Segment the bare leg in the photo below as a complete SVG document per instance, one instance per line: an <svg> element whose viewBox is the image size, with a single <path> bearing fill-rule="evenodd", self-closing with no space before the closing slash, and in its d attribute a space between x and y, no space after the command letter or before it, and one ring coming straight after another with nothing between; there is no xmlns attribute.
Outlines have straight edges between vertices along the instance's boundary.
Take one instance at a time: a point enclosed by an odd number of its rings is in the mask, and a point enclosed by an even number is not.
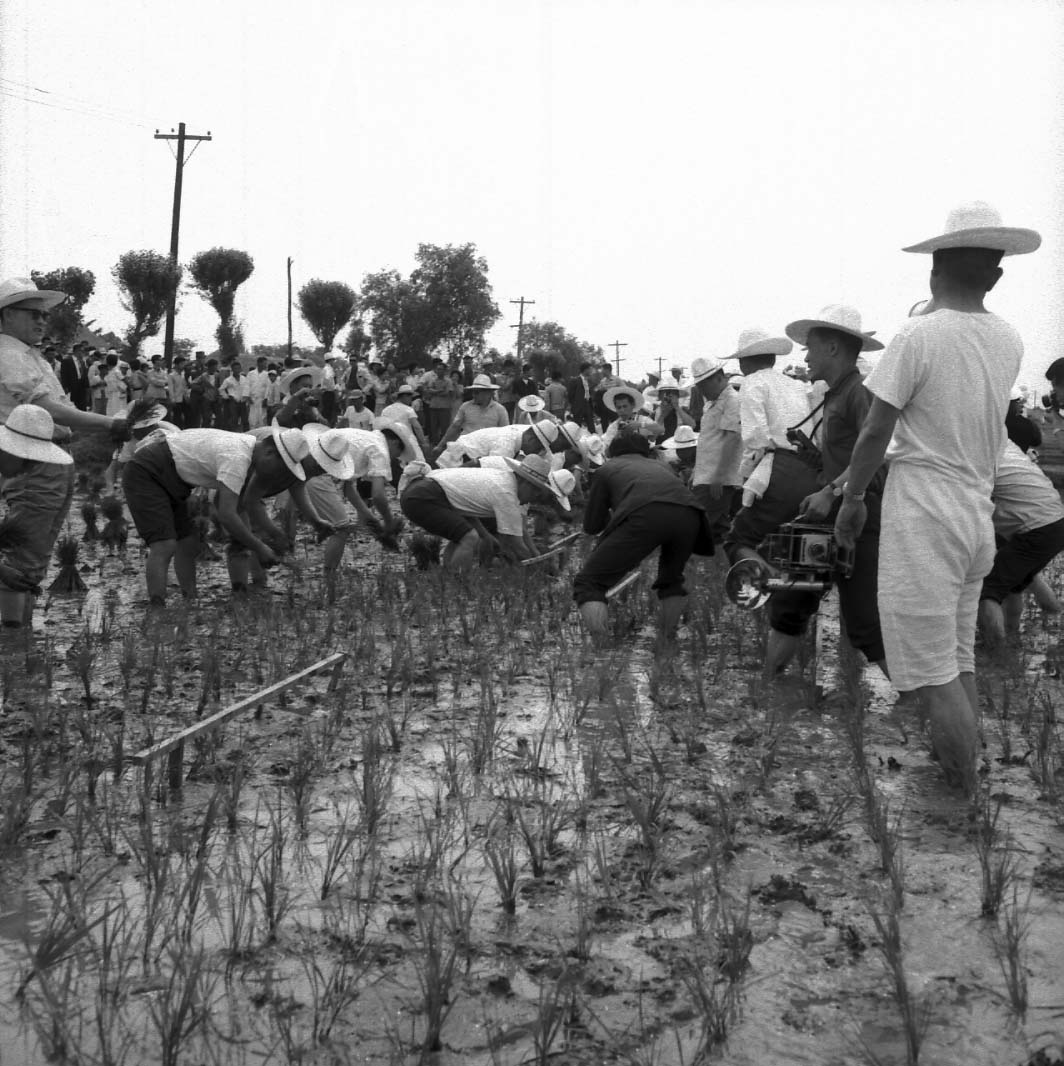
<svg viewBox="0 0 1064 1066"><path fill-rule="evenodd" d="M178 545L177 541L172 539L153 542L149 547L146 565L146 582L149 601L153 604L160 604L165 603L168 574L170 562L174 555Z"/></svg>
<svg viewBox="0 0 1064 1066"><path fill-rule="evenodd" d="M659 623L661 635L669 637L673 636L679 625L683 611L687 603L687 596L666 597L660 601L660 618Z"/></svg>
<svg viewBox="0 0 1064 1066"><path fill-rule="evenodd" d="M448 545L451 552L449 560L445 551L444 560L446 566L455 571L465 570L472 566L476 558L480 539L475 531L471 530L456 544Z"/></svg>
<svg viewBox="0 0 1064 1066"><path fill-rule="evenodd" d="M250 574L250 561L251 553L246 551L229 552L227 559L227 567L233 592L246 592Z"/></svg>
<svg viewBox="0 0 1064 1066"><path fill-rule="evenodd" d="M1030 586L1031 592L1040 608L1044 611L1051 613L1061 613L1061 604L1041 573L1035 576Z"/></svg>
<svg viewBox="0 0 1064 1066"><path fill-rule="evenodd" d="M182 593L186 599L193 599L196 595L197 576L196 561L199 549L199 539L196 533L177 542L174 563L175 574Z"/></svg>
<svg viewBox="0 0 1064 1066"><path fill-rule="evenodd" d="M768 636L765 661L763 668L763 676L765 680L772 680L784 671L796 652L800 644L800 637L785 634L770 628Z"/></svg>
<svg viewBox="0 0 1064 1066"><path fill-rule="evenodd" d="M1023 610L1023 594L1009 594L1003 602L1004 630L1006 637L1018 637Z"/></svg>
<svg viewBox="0 0 1064 1066"><path fill-rule="evenodd" d="M989 599L984 599L979 602L978 611L978 619L982 628L984 640L988 649L992 651L999 651L1005 642L1005 628L1006 624L1005 613L1000 603Z"/></svg>
<svg viewBox="0 0 1064 1066"><path fill-rule="evenodd" d="M596 639L605 637L608 633L608 607L605 601L589 601L579 605L579 610L585 627L590 635Z"/></svg>
<svg viewBox="0 0 1064 1066"><path fill-rule="evenodd" d="M966 673L942 685L923 687L920 691L929 722L933 746L939 758L949 784L963 787L969 794L974 790L979 739L978 730L978 698L973 674Z"/></svg>

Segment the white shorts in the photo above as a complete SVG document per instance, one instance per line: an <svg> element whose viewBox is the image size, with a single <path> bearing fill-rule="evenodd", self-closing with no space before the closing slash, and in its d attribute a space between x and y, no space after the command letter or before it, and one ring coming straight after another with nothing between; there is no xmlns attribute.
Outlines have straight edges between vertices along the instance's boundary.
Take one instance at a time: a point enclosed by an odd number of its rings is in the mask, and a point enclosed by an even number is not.
<svg viewBox="0 0 1064 1066"><path fill-rule="evenodd" d="M878 574L878 603L881 627L891 681L901 691L949 683L963 673L974 671L974 645L978 601L983 579L992 567L995 549L991 497L978 494L970 487L946 481L922 470L895 463L888 477L883 501Z"/></svg>

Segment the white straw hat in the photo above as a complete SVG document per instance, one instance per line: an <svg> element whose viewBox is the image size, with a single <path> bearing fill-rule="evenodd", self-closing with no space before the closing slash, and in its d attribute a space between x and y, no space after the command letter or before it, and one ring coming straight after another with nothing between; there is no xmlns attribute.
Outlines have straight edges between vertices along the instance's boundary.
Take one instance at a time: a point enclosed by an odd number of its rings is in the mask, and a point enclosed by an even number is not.
<svg viewBox="0 0 1064 1066"><path fill-rule="evenodd" d="M636 412L640 411L645 405L644 395L634 387L625 385L619 385L606 390L603 396L603 403L611 411L616 412L615 401L618 396L627 396L632 399Z"/></svg>
<svg viewBox="0 0 1064 1066"><path fill-rule="evenodd" d="M36 303L41 310L47 310L60 304L67 299L67 295L60 291L39 289L32 279L15 277L0 283L0 309L23 303Z"/></svg>
<svg viewBox="0 0 1064 1066"><path fill-rule="evenodd" d="M901 250L912 253L932 253L936 250L958 248L977 248L1001 251L1005 256L1030 253L1040 248L1041 236L1034 230L1003 226L1000 213L989 203L977 200L962 203L949 212L945 225L945 231L939 235Z"/></svg>
<svg viewBox="0 0 1064 1066"><path fill-rule="evenodd" d="M788 324L785 330L788 336L800 345L806 345L809 331L814 328L825 328L848 334L862 341L861 351L881 351L885 346L873 337L874 331L863 331L860 312L856 309L846 304L833 304L823 307L816 318L797 320Z"/></svg>
<svg viewBox="0 0 1064 1066"><path fill-rule="evenodd" d="M292 392L292 383L302 377L307 376L311 378L310 387L314 388L320 385L323 377L323 369L316 366L309 365L290 369L282 374L279 380L279 388L281 393L286 395Z"/></svg>
<svg viewBox="0 0 1064 1066"><path fill-rule="evenodd" d="M740 334L736 350L732 356L736 358L743 358L764 355L772 355L776 356L789 354L793 348L792 342L785 337L772 337L767 331L759 327L744 329Z"/></svg>
<svg viewBox="0 0 1064 1066"><path fill-rule="evenodd" d="M350 454L350 442L342 430L331 429L322 423L307 423L302 430L308 444L310 456L315 460L325 473L342 481L350 480L355 474L354 460Z"/></svg>
<svg viewBox="0 0 1064 1066"><path fill-rule="evenodd" d="M586 432L579 424L573 421L568 421L559 425L559 435L565 438L567 443L570 448L578 448L580 440L583 438Z"/></svg>
<svg viewBox="0 0 1064 1066"><path fill-rule="evenodd" d="M546 405L544 401L540 396L532 394L522 397L517 403L517 407L521 410L527 413L537 413L543 410Z"/></svg>
<svg viewBox="0 0 1064 1066"><path fill-rule="evenodd" d="M531 422L527 428L531 430L541 443L545 452L549 453L559 434L559 428L558 423L551 421Z"/></svg>
<svg viewBox="0 0 1064 1066"><path fill-rule="evenodd" d="M690 426L682 425L676 429L674 436L663 441L659 446L663 448L686 448L698 446L698 436Z"/></svg>
<svg viewBox="0 0 1064 1066"><path fill-rule="evenodd" d="M492 382L489 376L485 374L477 374L474 378L469 388L475 390L496 391L499 387Z"/></svg>
<svg viewBox="0 0 1064 1066"><path fill-rule="evenodd" d="M719 372L723 372L726 361L705 357L698 357L693 360L691 366L691 383L695 384Z"/></svg>
<svg viewBox="0 0 1064 1066"><path fill-rule="evenodd" d="M275 419L271 425L271 436L282 459L290 471L301 481L306 480L306 474L301 464L303 459L309 456L310 452L308 441L301 430L294 428L282 428Z"/></svg>
<svg viewBox="0 0 1064 1066"><path fill-rule="evenodd" d="M564 510L570 510L569 496L575 488L575 478L568 470L551 471L549 460L539 455L530 455L519 461L506 457L505 461L514 474L553 494Z"/></svg>
<svg viewBox="0 0 1064 1066"><path fill-rule="evenodd" d="M39 406L28 404L21 404L13 408L5 424L0 427L0 450L17 457L33 461L61 465L69 465L73 463L71 455L53 443L54 422L50 413Z"/></svg>
<svg viewBox="0 0 1064 1066"><path fill-rule="evenodd" d="M605 446L601 436L594 434L590 434L580 439L580 449L582 454L593 464L597 466L602 465L605 461Z"/></svg>

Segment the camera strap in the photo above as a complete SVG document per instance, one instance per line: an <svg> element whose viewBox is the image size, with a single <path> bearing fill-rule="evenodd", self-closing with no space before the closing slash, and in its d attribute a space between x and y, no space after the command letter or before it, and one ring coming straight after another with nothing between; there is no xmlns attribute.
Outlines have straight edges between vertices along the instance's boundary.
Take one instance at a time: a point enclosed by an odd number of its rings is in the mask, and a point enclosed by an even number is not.
<svg viewBox="0 0 1064 1066"><path fill-rule="evenodd" d="M815 407L798 423L788 428L788 432L799 429L817 414L824 406L826 401L826 397ZM810 440L814 439L822 424L823 418L817 421L809 435Z"/></svg>

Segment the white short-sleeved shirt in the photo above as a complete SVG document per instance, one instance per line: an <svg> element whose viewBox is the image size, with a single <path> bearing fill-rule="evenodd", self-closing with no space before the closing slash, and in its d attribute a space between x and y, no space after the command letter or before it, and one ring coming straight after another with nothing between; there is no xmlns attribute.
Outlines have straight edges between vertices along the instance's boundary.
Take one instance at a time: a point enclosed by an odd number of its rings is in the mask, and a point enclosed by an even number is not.
<svg viewBox="0 0 1064 1066"><path fill-rule="evenodd" d="M997 315L943 310L905 321L864 383L872 394L901 411L886 457L893 471L905 468L945 478L959 488L970 488L989 500L1005 431L1004 420L1011 389L1020 368L1024 346L1016 330Z"/></svg>
<svg viewBox="0 0 1064 1066"><path fill-rule="evenodd" d="M374 423L374 413L365 407L359 412L353 405L349 405L345 412L344 416L349 428L371 431Z"/></svg>
<svg viewBox="0 0 1064 1066"><path fill-rule="evenodd" d="M1006 539L1041 528L1064 518L1064 506L1057 490L1044 472L1013 442L1006 439L998 462L992 498L994 505L993 521L996 534Z"/></svg>
<svg viewBox="0 0 1064 1066"><path fill-rule="evenodd" d="M509 424L509 417L504 407L493 399L485 408L470 400L461 404L452 423L461 427L461 436L483 428L504 427Z"/></svg>
<svg viewBox="0 0 1064 1066"><path fill-rule="evenodd" d="M524 425L510 425L498 427L480 429L462 435L447 447L476 459L491 455L504 456L515 458L520 450L521 440L528 426Z"/></svg>
<svg viewBox="0 0 1064 1066"><path fill-rule="evenodd" d="M479 518L495 518L499 534L521 537L524 531L523 510L517 495L516 475L508 470L477 468L433 470L427 477L441 485L451 505L461 513Z"/></svg>
<svg viewBox="0 0 1064 1066"><path fill-rule="evenodd" d="M412 428L418 421L417 414L411 406L400 402L395 402L384 407L379 416L382 420L400 423Z"/></svg>
<svg viewBox="0 0 1064 1066"><path fill-rule="evenodd" d="M802 422L810 414L809 394L805 384L771 367L743 376L740 397L740 411L744 449L749 453L769 449L794 450L787 438L786 431Z"/></svg>
<svg viewBox="0 0 1064 1066"><path fill-rule="evenodd" d="M387 441L382 432L362 429L339 429L350 445L350 454L353 460L355 469L354 478L381 477L390 482L392 476L391 459Z"/></svg>
<svg viewBox="0 0 1064 1066"><path fill-rule="evenodd" d="M702 485L717 482L723 485L737 487L742 483L739 475L740 453L737 447L730 467L722 470L720 461L727 433L741 434L740 400L739 393L727 386L716 400L706 403L703 409L695 463L691 485Z"/></svg>
<svg viewBox="0 0 1064 1066"><path fill-rule="evenodd" d="M126 463L133 457L134 453L143 447L180 431L180 427L165 420L157 423L150 433L139 439L132 438L124 443L117 457L117 463Z"/></svg>
<svg viewBox="0 0 1064 1066"><path fill-rule="evenodd" d="M8 334L0 334L0 423L5 422L15 406L22 404L32 404L44 399L66 406L72 406L53 370L45 359L36 350Z"/></svg>
<svg viewBox="0 0 1064 1066"><path fill-rule="evenodd" d="M212 489L227 488L239 495L242 491L250 473L252 458L257 439L254 435L209 428L188 429L171 435L166 439L180 480L191 486Z"/></svg>

